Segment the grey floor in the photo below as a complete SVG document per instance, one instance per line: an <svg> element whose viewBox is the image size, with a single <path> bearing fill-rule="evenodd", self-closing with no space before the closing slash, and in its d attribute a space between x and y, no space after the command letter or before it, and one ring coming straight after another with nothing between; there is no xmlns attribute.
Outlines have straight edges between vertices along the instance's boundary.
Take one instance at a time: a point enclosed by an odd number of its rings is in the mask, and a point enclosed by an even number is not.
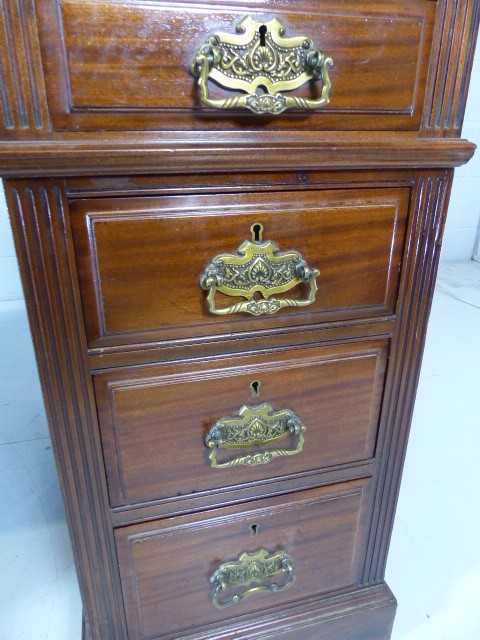
<svg viewBox="0 0 480 640"><path fill-rule="evenodd" d="M387 580L400 602L392 640L480 640L480 523L479 519L480 417L480 263L457 263L442 266L435 296L409 448L388 565ZM0 309L0 640L80 640L81 608L70 546L34 361L23 302L2 302Z"/></svg>

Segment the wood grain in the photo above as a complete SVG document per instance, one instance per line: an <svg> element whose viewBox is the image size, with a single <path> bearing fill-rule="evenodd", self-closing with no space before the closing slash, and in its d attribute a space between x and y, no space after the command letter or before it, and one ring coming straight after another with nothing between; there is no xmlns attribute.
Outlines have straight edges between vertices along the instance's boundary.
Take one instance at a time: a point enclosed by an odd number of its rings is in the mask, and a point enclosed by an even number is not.
<svg viewBox="0 0 480 640"><path fill-rule="evenodd" d="M88 622L84 619L86 618L84 616L82 619L82 640L92 640L92 636L90 630Z"/></svg>
<svg viewBox="0 0 480 640"><path fill-rule="evenodd" d="M0 99L2 106L3 123L0 117L0 134L8 135L11 131L17 138L32 135L36 137L49 130L49 123L36 22L35 0L0 0Z"/></svg>
<svg viewBox="0 0 480 640"><path fill-rule="evenodd" d="M111 509L111 522L114 527L119 527L146 522L168 517L203 511L228 505L252 502L268 497L284 495L299 491L372 477L375 466L375 460L371 460L328 467L316 471L295 473L284 476L269 478L251 483L229 487L223 487L219 490L202 492L152 501L145 503L115 507Z"/></svg>
<svg viewBox="0 0 480 640"><path fill-rule="evenodd" d="M333 0L304 0L282 5L270 0L254 3L245 0L229 3L214 0L207 5L180 2L130 3L67 0L42 0L38 7L47 88L54 126L58 130L198 129L202 130L260 128L265 129L332 130L419 130L435 15L435 4L427 0L383 0L374 4L345 0L340 6ZM303 35L310 38L335 61L332 71L332 98L329 107L312 113L298 112L273 118L255 116L248 111L221 111L208 109L201 105L197 80L191 75L190 66L196 51L210 34L217 31L232 33L242 17L250 14L261 21L276 16L287 24L287 35ZM317 97L316 82L295 94ZM212 92L225 96L229 93L213 86Z"/></svg>
<svg viewBox="0 0 480 640"><path fill-rule="evenodd" d="M90 137L86 135L55 137L49 142L32 141L24 142L19 140L0 142L0 176L26 176L125 175L167 173L199 173L251 171L267 172L271 169L295 171L312 169L336 170L406 168L436 168L457 167L469 162L477 146L465 140L402 136L398 135L333 134L312 132L307 136L288 132L276 133L261 131L254 131L247 134L207 134L180 133L137 136L131 133L115 136Z"/></svg>
<svg viewBox="0 0 480 640"><path fill-rule="evenodd" d="M256 617L250 620L232 621L228 628L224 627L211 628L207 631L188 635L188 640L224 640L225 636L232 640L275 640L279 638L283 640L353 640L389 640L396 608L396 600L386 585L380 585L338 596L325 596L309 600L301 605L286 607L282 610ZM187 640L187 635L176 636L175 640Z"/></svg>
<svg viewBox="0 0 480 640"><path fill-rule="evenodd" d="M474 0L440 0L438 6L430 76L431 80L426 97L424 123L423 128L431 134L445 136L459 136L461 132L475 48L480 18L480 4Z"/></svg>
<svg viewBox="0 0 480 640"><path fill-rule="evenodd" d="M389 379L387 381L386 402L388 408L386 418L389 427L386 438L379 450L377 461L380 477L376 492L370 541L366 559L364 582L370 584L383 580L386 560L405 455L426 334L427 324L431 306L452 177L450 171L434 174L428 174L418 180L414 194L415 209L416 213L409 228L408 251L405 257L405 269L402 279L399 300L399 331L393 341Z"/></svg>
<svg viewBox="0 0 480 640"><path fill-rule="evenodd" d="M71 206L73 227L89 346L94 347L223 334L322 321L376 316L394 313L396 291L409 196L409 189L396 189L268 194L249 194L181 197L160 199L123 199L74 201ZM253 318L246 313L220 317L209 312L205 293L199 285L199 279L208 263L219 254L234 254L243 242L251 239L251 226L259 221L264 227L264 240L273 240L281 251L298 250L309 266L319 268L317 300L310 306L282 310L274 316ZM286 295L299 299L308 296L308 286L300 285ZM227 306L238 299L217 294L219 306Z"/></svg>
<svg viewBox="0 0 480 640"><path fill-rule="evenodd" d="M276 191L299 191L325 189L339 189L413 186L414 176L411 171L349 171L335 172L318 170L294 171L247 172L207 174L174 174L123 176L83 176L67 178L66 183L68 196L72 199L97 198L129 196L182 195L209 193L222 193Z"/></svg>
<svg viewBox="0 0 480 640"><path fill-rule="evenodd" d="M357 345L276 351L269 356L244 356L192 365L168 365L120 370L95 376L95 389L112 506L130 504L217 489L222 490L248 483L370 459L374 454L386 359L386 342L366 343ZM275 410L288 409L295 413L306 427L304 448L300 454L275 459L268 464L255 467L240 466L224 469L212 469L204 439L213 424L222 417L235 416L242 405L255 406L267 401ZM219 463L257 450L257 449L218 450ZM292 436L261 449L295 448L297 438ZM260 396L252 398L251 381L258 381Z"/></svg>
<svg viewBox="0 0 480 640"><path fill-rule="evenodd" d="M99 452L94 400L86 355L85 335L80 318L79 300L68 220L68 207L62 181L51 180L38 183L18 180L5 183L6 191L26 297L29 301L28 310L52 441L59 472L84 606L84 614L89 623L94 640L112 640L112 635L120 640L125 637L121 610L116 606L120 599L112 532L104 516L108 498L102 461Z"/></svg>
<svg viewBox="0 0 480 640"><path fill-rule="evenodd" d="M6 189L55 454L59 470L84 607L83 640L389 640L396 604L383 579L437 268L453 168L470 160L476 146L460 137L480 15L480 0L177 0L0 0L0 175L7 176ZM287 35L302 32L333 58L331 104L319 113L286 113L277 119L211 111L200 106L197 85L188 68L195 49L216 29L228 30L248 12L266 21L276 14L286 22ZM198 279L208 260L222 252L234 253L260 215L267 235L284 249L295 249L321 271L316 305L266 318L219 319L208 315ZM250 382L261 380L261 400L291 406L307 424L304 452L269 468L211 470L202 438L214 421L252 402ZM212 608L209 576L218 565L247 549L282 546L296 558L298 577L291 590L250 598L222 614ZM261 525L257 536L250 536L253 523Z"/></svg>
<svg viewBox="0 0 480 640"><path fill-rule="evenodd" d="M227 618L264 611L295 600L299 602L320 593L336 590L356 584L365 534L365 514L368 506L369 486L364 480L302 492L285 499L275 498L257 502L254 508L236 507L220 509L213 514L180 517L116 530L116 540L120 562L130 640L144 638L174 638L188 630L223 621ZM243 551L253 551L266 547L270 552L280 549L292 555L296 569L296 581L290 589L273 594L268 593L250 597L228 609L217 610L211 601L213 590L208 578L223 562L236 559ZM249 527L257 523L258 533L253 537Z"/></svg>

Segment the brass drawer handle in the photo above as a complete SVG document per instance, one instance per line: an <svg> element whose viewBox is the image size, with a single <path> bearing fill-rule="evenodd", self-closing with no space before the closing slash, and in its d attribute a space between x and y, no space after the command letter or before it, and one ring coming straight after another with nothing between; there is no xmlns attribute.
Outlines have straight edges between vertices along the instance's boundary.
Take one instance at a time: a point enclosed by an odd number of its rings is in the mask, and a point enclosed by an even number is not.
<svg viewBox="0 0 480 640"><path fill-rule="evenodd" d="M257 316L275 313L284 307L301 307L311 305L315 300L317 289L316 277L321 273L318 269L308 267L305 261L296 250L280 252L278 247L273 241L262 241L263 227L259 222L252 226L252 241L246 241L242 243L235 254L220 254L213 258L200 277L200 286L209 293L207 297L210 313L218 315L224 315L242 312ZM308 296L302 300L286 298L270 298L274 294L287 292L300 283L309 283L310 290ZM244 297L246 301L235 303L228 307L220 308L216 307L215 296L217 291L229 296ZM258 292L264 299L255 300L253 296Z"/></svg>
<svg viewBox="0 0 480 640"><path fill-rule="evenodd" d="M209 456L212 468L227 468L238 465L255 466L268 463L278 457L294 455L300 453L303 448L305 427L296 414L286 408L275 412L269 403L263 403L257 406L242 406L236 417L225 417L216 422L210 430L205 439L205 443L212 450ZM291 435L296 435L297 443L294 449L270 449L254 453L242 455L221 463L217 461L217 448L233 449L244 448L250 448L256 445L263 446Z"/></svg>
<svg viewBox="0 0 480 640"><path fill-rule="evenodd" d="M198 49L191 67L192 72L199 80L203 103L208 106L221 109L246 108L258 114L279 114L289 108L318 109L328 104L331 85L328 69L333 63L332 59L316 49L311 39L301 36L285 38L286 29L279 19L275 18L263 24L246 15L236 27L236 34L216 33L207 37L205 44ZM318 99L308 99L298 96L284 95L280 92L294 90L311 80L321 79L323 84L321 95ZM222 99L212 99L209 94L208 83L209 78L228 90L239 90L245 93Z"/></svg>
<svg viewBox="0 0 480 640"><path fill-rule="evenodd" d="M292 557L284 551L278 551L271 554L263 548L255 552L243 552L237 560L224 562L210 578L210 582L216 587L212 600L216 608L225 608L239 602L249 596L265 591L278 592L291 586L294 582L296 577ZM280 574L286 574L287 580L282 583L273 582L269 584L256 586L236 594L226 601L221 599L222 592L238 586L247 586L253 583L271 579Z"/></svg>

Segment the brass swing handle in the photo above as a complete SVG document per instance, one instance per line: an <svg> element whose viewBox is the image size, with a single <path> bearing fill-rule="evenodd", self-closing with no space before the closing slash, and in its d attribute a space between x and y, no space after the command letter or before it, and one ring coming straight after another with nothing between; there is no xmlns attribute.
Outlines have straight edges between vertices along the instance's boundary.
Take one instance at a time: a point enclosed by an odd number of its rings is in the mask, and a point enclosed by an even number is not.
<svg viewBox="0 0 480 640"><path fill-rule="evenodd" d="M205 439L205 443L211 450L209 457L212 468L227 468L240 465L255 466L268 463L278 457L296 455L302 451L304 443L304 433L306 428L296 414L286 408L275 412L269 403L263 403L252 407L244 405L240 409L237 416L220 418L211 428ZM297 438L296 448L288 449L267 449L253 453L244 454L222 462L218 462L217 457L218 448L231 449L248 449L255 445L264 446L283 439L294 434Z"/></svg>
<svg viewBox="0 0 480 640"><path fill-rule="evenodd" d="M258 22L248 15L236 26L236 34L216 33L207 37L205 44L198 49L190 69L199 80L203 104L220 109L246 108L258 114L279 114L289 108L318 109L328 104L331 85L328 69L333 63L332 59L316 49L311 39L303 36L285 38L285 28L282 22L276 18L264 24ZM322 79L323 86L319 99L308 99L300 96L284 95L280 92L294 90L309 81ZM225 88L244 92L224 99L211 99L208 86L209 79Z"/></svg>
<svg viewBox="0 0 480 640"><path fill-rule="evenodd" d="M222 609L237 603L249 596L266 591L276 592L289 588L294 582L296 577L292 558L286 551L278 551L271 554L265 549L261 549L255 552L243 552L237 560L229 561L222 564L211 577L210 582L216 587L212 598L213 604L218 608ZM222 599L222 594L229 589L241 586L248 586L253 583L258 583L283 575L287 576L284 582L270 582L266 584L259 584L234 595L228 599Z"/></svg>
<svg viewBox="0 0 480 640"><path fill-rule="evenodd" d="M226 315L243 312L257 316L273 314L285 307L302 307L310 305L315 301L317 286L316 278L320 275L319 269L310 267L296 250L280 252L278 246L272 241L262 241L263 226L258 222L251 226L252 240L243 242L238 249L236 254L221 254L213 258L200 277L200 286L208 292L207 299L210 313L218 315ZM309 293L305 299L281 298L270 297L278 293L285 293L301 283L309 283ZM246 298L246 300L221 308L217 307L215 298L217 291L229 296ZM260 294L263 299L254 299L254 294Z"/></svg>

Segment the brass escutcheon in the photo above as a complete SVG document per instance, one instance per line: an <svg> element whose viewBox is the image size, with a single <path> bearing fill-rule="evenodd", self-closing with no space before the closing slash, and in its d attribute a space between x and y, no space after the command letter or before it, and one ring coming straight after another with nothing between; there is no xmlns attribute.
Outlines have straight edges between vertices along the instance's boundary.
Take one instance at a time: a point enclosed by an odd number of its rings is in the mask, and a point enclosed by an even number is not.
<svg viewBox="0 0 480 640"><path fill-rule="evenodd" d="M285 551L278 551L270 553L264 547L255 552L243 552L237 560L229 561L222 564L210 578L210 582L216 587L212 600L216 607L222 609L237 603L249 596L266 591L277 592L289 587L295 582L295 573L292 557ZM221 600L222 593L238 586L248 586L253 583L259 583L285 573L287 578L285 582L272 582L252 587L234 595L228 599Z"/></svg>
<svg viewBox="0 0 480 640"><path fill-rule="evenodd" d="M227 468L239 465L254 466L266 464L279 457L295 455L302 451L304 443L304 433L306 428L296 414L290 410L286 409L274 411L270 404L264 403L256 406L241 406L236 417L224 417L217 421L210 430L205 439L206 445L211 449L210 458L212 468ZM256 445L263 447L269 444L283 439L292 435L296 436L297 443L294 449L266 449L238 456L223 462L218 462L217 457L218 448L231 449L248 449Z"/></svg>
<svg viewBox="0 0 480 640"><path fill-rule="evenodd" d="M192 73L199 78L203 104L220 109L230 109L245 108L257 114L279 114L289 108L318 109L328 104L331 85L328 68L333 65L333 60L317 49L311 39L303 36L285 37L286 29L278 17L262 24L250 16L245 16L236 27L236 34L216 33L208 36L204 44L197 50L191 68ZM296 89L309 81L321 79L323 85L320 98L312 99L281 93ZM207 85L210 79L226 89L245 92L223 99L212 99Z"/></svg>
<svg viewBox="0 0 480 640"><path fill-rule="evenodd" d="M251 226L252 240L243 242L238 249L236 254L220 254L213 258L200 277L200 286L208 292L207 300L211 314L224 315L242 312L257 316L273 314L285 307L301 307L311 305L315 300L317 289L316 277L321 273L318 269L308 267L305 261L297 251L281 251L273 241L262 241L263 226L257 222ZM270 297L275 294L287 292L301 283L308 283L310 287L309 295L304 299L280 298ZM217 307L215 297L217 291L229 296L243 297L247 300L221 308ZM255 300L254 296L257 292L263 299Z"/></svg>

